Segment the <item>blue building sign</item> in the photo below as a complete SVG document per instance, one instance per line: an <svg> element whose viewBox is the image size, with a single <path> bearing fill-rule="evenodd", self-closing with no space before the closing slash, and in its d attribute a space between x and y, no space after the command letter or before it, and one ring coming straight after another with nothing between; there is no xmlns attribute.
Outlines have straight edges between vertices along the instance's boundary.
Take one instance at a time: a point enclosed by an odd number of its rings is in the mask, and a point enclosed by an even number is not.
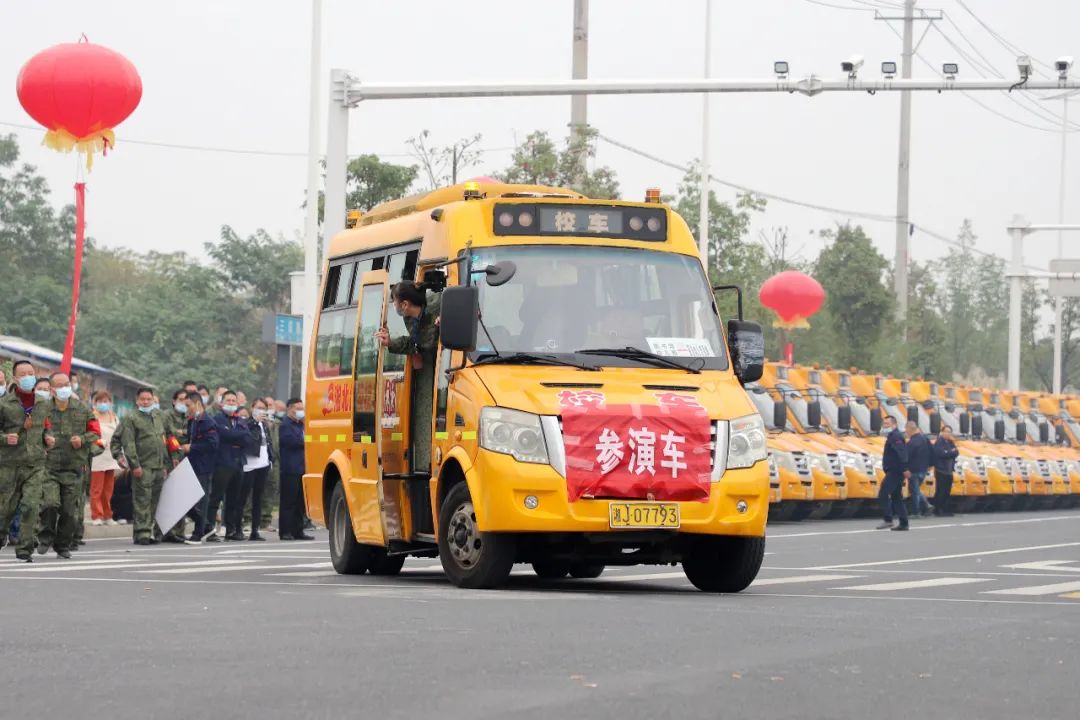
<svg viewBox="0 0 1080 720"><path fill-rule="evenodd" d="M293 315L279 313L265 315L263 326L263 342L291 346L301 346L303 342L303 316Z"/></svg>

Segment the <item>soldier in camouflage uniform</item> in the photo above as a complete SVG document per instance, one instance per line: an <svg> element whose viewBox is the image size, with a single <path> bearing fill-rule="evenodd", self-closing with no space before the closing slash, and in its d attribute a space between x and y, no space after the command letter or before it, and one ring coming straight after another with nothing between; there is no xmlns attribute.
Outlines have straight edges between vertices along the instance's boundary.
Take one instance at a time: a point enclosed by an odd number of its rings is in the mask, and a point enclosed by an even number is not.
<svg viewBox="0 0 1080 720"><path fill-rule="evenodd" d="M431 466L431 410L433 403L435 372L434 368L439 339L439 326L440 298L433 294L428 294L411 281L402 281L393 287L391 297L396 311L404 320L408 335L390 339L388 329L384 327L376 333L376 339L392 353L409 355L413 372L410 414L410 435L412 440L413 460L412 471L427 472Z"/></svg>
<svg viewBox="0 0 1080 720"><path fill-rule="evenodd" d="M168 458L165 464L166 474L182 462L185 457L181 447L188 443L187 393L183 390L174 391L171 408L160 411L167 443ZM184 543L186 531L186 518L182 517L178 522L163 538L164 542Z"/></svg>
<svg viewBox="0 0 1080 720"><path fill-rule="evenodd" d="M135 398L139 411L126 414L110 444L111 453L118 459L123 456L123 464L131 470L134 512L133 537L135 544L150 545L159 542L154 536L154 515L164 480L166 451L164 429L160 417L153 414L153 390L140 387Z"/></svg>
<svg viewBox="0 0 1080 720"><path fill-rule="evenodd" d="M36 380L34 366L26 361L17 361L13 367L14 384L11 391L0 397L0 529L0 540L6 539L7 530L17 510L21 512L22 522L16 548L16 558L31 563L35 542L34 533L40 511L42 488L44 482L47 444L44 430L48 421L47 403L35 397L34 390Z"/></svg>
<svg viewBox="0 0 1080 720"><path fill-rule="evenodd" d="M44 554L52 547L61 558L71 558L71 549L76 542L76 530L79 519L79 505L83 502L82 485L84 469L90 453L96 449L99 453L100 426L92 411L74 395L67 374L57 372L50 379L53 397L46 402L50 428L47 432L56 443L48 453L46 465L48 473L43 485L41 513L38 525L38 554Z"/></svg>

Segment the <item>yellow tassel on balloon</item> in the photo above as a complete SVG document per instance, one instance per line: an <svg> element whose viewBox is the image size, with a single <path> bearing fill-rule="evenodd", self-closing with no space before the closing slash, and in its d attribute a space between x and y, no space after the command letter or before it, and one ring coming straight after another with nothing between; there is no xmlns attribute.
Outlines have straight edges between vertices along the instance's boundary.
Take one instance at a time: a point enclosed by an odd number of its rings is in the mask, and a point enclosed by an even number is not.
<svg viewBox="0 0 1080 720"><path fill-rule="evenodd" d="M106 153L109 148L115 147L115 135L113 129L104 129L83 138L77 138L63 129L47 131L44 138L43 144L53 150L66 153L74 151L80 154L86 155L86 163L87 171L92 171L93 157L96 153Z"/></svg>
<svg viewBox="0 0 1080 720"><path fill-rule="evenodd" d="M774 328L789 329L809 329L810 326L806 317L800 316L796 316L791 319L786 321L777 318L772 324Z"/></svg>

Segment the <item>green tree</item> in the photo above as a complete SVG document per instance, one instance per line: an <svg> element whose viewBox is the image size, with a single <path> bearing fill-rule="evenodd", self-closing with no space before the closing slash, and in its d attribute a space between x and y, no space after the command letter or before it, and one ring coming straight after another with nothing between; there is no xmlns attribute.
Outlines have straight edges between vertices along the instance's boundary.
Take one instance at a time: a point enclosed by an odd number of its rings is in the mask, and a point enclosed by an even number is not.
<svg viewBox="0 0 1080 720"><path fill-rule="evenodd" d="M303 249L299 242L282 237L274 238L262 228L243 239L229 225L223 225L219 239L217 243L205 242L205 247L219 272L223 273L232 288L249 296L252 306L268 311L284 311L288 305L290 290L288 273L303 266Z"/></svg>
<svg viewBox="0 0 1080 720"><path fill-rule="evenodd" d="M346 208L360 210L366 212L381 203L406 196L418 174L418 168L414 165L405 166L381 161L375 154L367 154L350 160L347 166L346 187Z"/></svg>
<svg viewBox="0 0 1080 720"><path fill-rule="evenodd" d="M929 266L912 262L909 272L907 330L905 343L907 364L904 370L906 374L945 381L950 380L952 366L947 351L947 328L939 309L942 304L939 289Z"/></svg>
<svg viewBox="0 0 1080 720"><path fill-rule="evenodd" d="M832 361L844 366L873 367L879 342L887 329L893 312L894 302L891 290L884 282L889 263L876 249L861 227L847 224L832 230L825 230L819 234L830 242L820 253L813 267L813 274L826 291L826 300L822 319L833 327L837 341Z"/></svg>
<svg viewBox="0 0 1080 720"><path fill-rule="evenodd" d="M14 335L55 348L63 346L70 307L74 249L73 210L66 208L58 215L52 207L47 184L32 165L19 164L19 148L13 135L0 136L0 288L0 333ZM92 240L88 239L87 246L92 247Z"/></svg>
<svg viewBox="0 0 1080 720"><path fill-rule="evenodd" d="M413 156L419 161L426 183L425 190L433 190L440 187L457 184L462 171L477 164L482 156L482 151L477 147L483 136L479 134L461 139L448 146L441 147L430 144L430 131L425 129L419 135L408 140Z"/></svg>
<svg viewBox="0 0 1080 720"><path fill-rule="evenodd" d="M598 134L597 130L589 128L583 133L573 133L568 136L561 152L547 132L538 130L529 134L524 141L515 148L510 166L496 176L505 182L522 184L551 185L570 188L590 198L599 199L613 199L619 196L619 187L615 172L610 168L604 166L591 170L587 169L588 161L595 157L595 141Z"/></svg>

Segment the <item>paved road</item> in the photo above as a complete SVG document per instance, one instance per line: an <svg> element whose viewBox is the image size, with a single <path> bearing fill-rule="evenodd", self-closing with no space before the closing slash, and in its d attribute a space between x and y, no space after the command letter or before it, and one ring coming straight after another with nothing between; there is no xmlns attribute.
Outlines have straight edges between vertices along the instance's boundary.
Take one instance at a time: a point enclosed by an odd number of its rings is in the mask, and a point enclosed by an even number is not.
<svg viewBox="0 0 1080 720"><path fill-rule="evenodd" d="M409 560L400 578L340 577L329 566L324 532L316 542L137 547L120 540L93 541L71 561L40 555L32 565L18 564L7 549L0 558L0 717L145 718L215 717L552 719L601 718L1075 718L1080 714L1080 510L1037 513L985 515L917 522L909 534L871 531L872 520L771 525L765 568L752 588L737 596L709 596L693 590L676 567L612 569L596 580L540 581L522 566L506 591L463 591L447 585L435 560Z"/></svg>

